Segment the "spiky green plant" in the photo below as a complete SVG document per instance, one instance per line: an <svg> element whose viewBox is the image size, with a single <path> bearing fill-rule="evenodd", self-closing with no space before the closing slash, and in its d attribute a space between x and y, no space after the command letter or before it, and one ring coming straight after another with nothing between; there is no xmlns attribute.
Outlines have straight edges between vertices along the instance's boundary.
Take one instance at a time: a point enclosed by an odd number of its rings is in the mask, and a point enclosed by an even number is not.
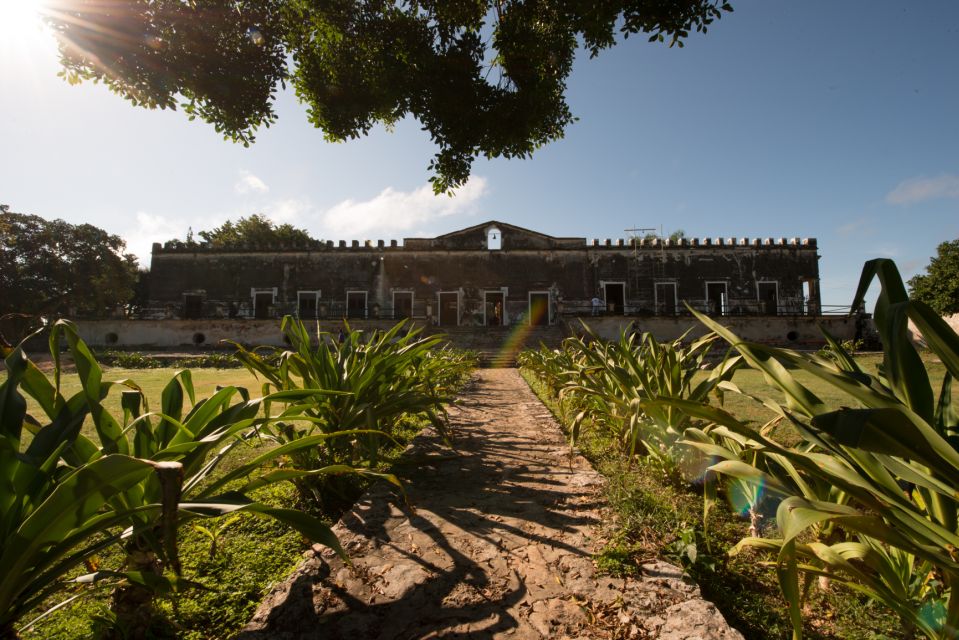
<svg viewBox="0 0 959 640"><path fill-rule="evenodd" d="M658 398L678 398L697 402L706 401L710 394L716 393L720 384L730 379L741 362L738 357L723 359L704 379L694 382L717 336L709 335L684 346L685 335L670 343L660 343L649 333L636 334L629 328L624 330L616 341L607 342L599 339L584 323L585 338L573 337L564 341L562 350L555 352L543 350L524 356L523 363L532 366L560 396L578 410L571 424L571 440L575 444L584 425L610 433L620 444L621 451L630 460L637 455L645 456L672 477L681 478L683 468L690 465L689 455L691 449L676 446L690 422L689 416L665 403L655 404L647 401Z"/></svg>
<svg viewBox="0 0 959 640"><path fill-rule="evenodd" d="M785 477L768 465L751 466L728 460L718 463L712 470L745 481L775 483L786 496L777 509L778 538L746 537L736 548L754 547L776 552L775 568L790 608L795 638L801 637L801 573L839 581L889 607L911 628L934 640L943 640L959 636L959 451L959 420L953 405L952 379L959 374L959 336L926 305L909 299L893 261L876 260L866 263L854 305L855 309L876 277L882 286L873 316L883 342L884 360L878 375L867 374L843 348L829 337L834 357L827 358L746 342L706 316L696 316L730 343L785 396L777 408L808 442L801 447L785 447L720 409L693 403L673 402L674 406L746 439L765 460L780 459L793 471ZM948 370L937 396L922 360L906 333L909 319L920 328L932 352ZM791 373L798 369L844 393L848 401L839 407L824 402ZM835 494L795 489L811 482L836 488ZM824 540L824 527L831 526L833 535Z"/></svg>
<svg viewBox="0 0 959 640"><path fill-rule="evenodd" d="M296 421L307 408L302 402L329 392L310 388L276 393L267 399L248 400L245 392L232 386L221 389L209 399L196 401L189 371L178 372L163 390L160 411L152 413L142 392L133 381L104 382L101 369L72 324L61 320L52 327L50 344L55 366L53 383L17 347L7 357L7 380L0 389L0 479L0 512L4 545L0 562L0 623L9 633L15 620L64 585L63 576L101 549L119 543L125 551L125 566L98 570L84 581L110 580L116 583L112 604L121 626L138 627L148 623L154 592L173 589L181 582L176 543L176 528L193 519L245 511L280 520L312 539L343 553L328 524L301 511L270 507L248 498L249 492L270 483L312 476L353 472L343 465L321 469L271 469L273 462L333 436L325 434L271 450L217 478L212 474L231 449L274 420ZM67 399L61 393L60 346L64 337L74 362L82 390ZM122 392L123 417L119 419L106 410L105 400L113 392ZM284 404L278 418L258 416L264 402ZM22 391L37 401L39 416L28 415ZM87 419L96 433L89 438L81 429ZM22 452L24 428L33 435L28 447ZM187 397L193 405L188 410L183 406Z"/></svg>
<svg viewBox="0 0 959 640"><path fill-rule="evenodd" d="M306 439L322 437L322 442L312 447L299 447L291 454L298 468L318 469L335 465L375 468L383 442L392 440L396 425L406 416L425 415L440 433L447 437L444 408L470 368L469 358L441 348L441 336L422 337L419 329L410 330L403 321L387 331L364 334L346 327L345 339L341 344L322 331L312 335L301 321L288 316L283 319L281 326L289 344L289 349L249 350L237 344L237 356L251 372L265 379L264 393L294 393L305 388L327 390L327 395L315 395L297 415L299 424L280 419L262 429L262 435L284 446L292 446ZM300 478L296 483L301 498L309 503L335 508L345 490L334 476L321 474Z"/></svg>

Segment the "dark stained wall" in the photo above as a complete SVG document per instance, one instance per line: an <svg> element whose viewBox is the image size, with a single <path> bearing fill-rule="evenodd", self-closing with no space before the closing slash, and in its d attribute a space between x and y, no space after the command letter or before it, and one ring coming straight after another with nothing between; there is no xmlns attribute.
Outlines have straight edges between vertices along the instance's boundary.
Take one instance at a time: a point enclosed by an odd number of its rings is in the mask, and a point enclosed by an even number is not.
<svg viewBox="0 0 959 640"><path fill-rule="evenodd" d="M223 306L235 304L241 315L248 315L252 289L277 289L276 309L285 312L296 305L298 291L320 290L323 301L344 303L347 290L367 290L369 305L392 308L392 290L411 290L420 309L441 291L459 291L462 313L473 313L481 303L483 290L506 290L509 317L525 312L529 291L549 291L556 311L589 310L590 299L602 293L601 282L625 282L627 313L654 313L654 282L675 282L679 299L703 309L707 281L725 282L728 288L727 313L755 313L758 308L757 281L777 282L780 307L786 312L818 312L818 255L815 240L801 241L714 240L709 242L645 243L641 246L587 245L584 239L559 239L552 249L509 249L509 238L516 236L515 244L534 244L542 239L504 231L503 250L486 251L483 224L468 233L424 240L443 248L418 249L424 245L407 240L404 247L357 246L337 248L323 244L310 250L222 252L196 247L163 248L155 244L151 272L151 305L181 305L185 292L197 292L204 298L204 314L224 315ZM808 282L809 301L803 302L803 282Z"/></svg>

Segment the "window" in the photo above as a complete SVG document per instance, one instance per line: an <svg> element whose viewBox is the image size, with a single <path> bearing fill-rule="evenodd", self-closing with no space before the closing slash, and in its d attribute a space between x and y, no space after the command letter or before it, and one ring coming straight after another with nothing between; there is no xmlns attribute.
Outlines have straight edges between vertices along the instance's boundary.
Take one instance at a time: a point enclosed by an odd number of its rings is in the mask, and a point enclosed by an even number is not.
<svg viewBox="0 0 959 640"><path fill-rule="evenodd" d="M656 282L654 288L655 314L669 316L676 315L678 310L677 299L677 288L675 282Z"/></svg>
<svg viewBox="0 0 959 640"><path fill-rule="evenodd" d="M778 293L778 282L774 281L759 281L757 284L757 298L759 302L760 312L765 315L778 315L779 310Z"/></svg>
<svg viewBox="0 0 959 640"><path fill-rule="evenodd" d="M550 322L550 293L547 291L531 291L528 295L528 303L529 309L528 324L531 326L547 326Z"/></svg>
<svg viewBox="0 0 959 640"><path fill-rule="evenodd" d="M367 318L367 291L347 291L347 317L352 318Z"/></svg>
<svg viewBox="0 0 959 640"><path fill-rule="evenodd" d="M298 291L297 296L297 308L298 316L302 319L313 319L317 318L318 303L321 293L320 291Z"/></svg>
<svg viewBox="0 0 959 640"><path fill-rule="evenodd" d="M438 292L437 297L439 309L439 325L444 326L459 326L459 292Z"/></svg>
<svg viewBox="0 0 959 640"><path fill-rule="evenodd" d="M625 315L625 282L600 282L604 292L604 300L607 312L612 314Z"/></svg>
<svg viewBox="0 0 959 640"><path fill-rule="evenodd" d="M413 292L409 291L394 291L392 295L393 297L393 318L398 319L411 318L413 305Z"/></svg>
<svg viewBox="0 0 959 640"><path fill-rule="evenodd" d="M728 286L726 282L713 281L706 283L706 307L708 315L726 315L728 312Z"/></svg>
<svg viewBox="0 0 959 640"><path fill-rule="evenodd" d="M487 229L487 236L488 250L501 250L502 246L502 232L496 227L491 227Z"/></svg>
<svg viewBox="0 0 959 640"><path fill-rule="evenodd" d="M275 302L277 288L267 288L259 289L255 288L251 290L251 294L253 301L254 313L254 317L258 319L265 319L271 317L271 310Z"/></svg>

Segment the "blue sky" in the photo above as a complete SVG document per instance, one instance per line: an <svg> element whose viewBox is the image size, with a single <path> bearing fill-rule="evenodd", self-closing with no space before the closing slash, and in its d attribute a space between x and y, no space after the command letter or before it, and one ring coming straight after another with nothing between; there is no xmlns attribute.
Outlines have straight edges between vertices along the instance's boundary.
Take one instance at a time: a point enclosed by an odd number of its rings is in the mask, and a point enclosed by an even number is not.
<svg viewBox="0 0 959 640"><path fill-rule="evenodd" d="M251 149L225 142L208 124L189 122L182 113L137 110L98 85L70 86L58 78L53 41L32 30L0 34L0 198L15 211L97 225L127 238L130 248L148 262L149 244L214 226L229 218L258 212L303 227L321 239L385 239L438 234L493 218L555 235L619 238L633 226L685 230L688 236L818 237L824 303L849 304L863 261L873 257L895 257L906 278L924 267L939 242L959 238L959 3L954 0L911 2L733 0L735 11L678 50L634 38L592 60L581 53L569 84L568 102L579 119L564 139L538 151L530 160L477 160L473 180L454 197L430 195L427 166L434 150L426 134L412 120L346 144L329 144L307 123L303 109L289 93L280 97L278 125L261 132Z"/></svg>

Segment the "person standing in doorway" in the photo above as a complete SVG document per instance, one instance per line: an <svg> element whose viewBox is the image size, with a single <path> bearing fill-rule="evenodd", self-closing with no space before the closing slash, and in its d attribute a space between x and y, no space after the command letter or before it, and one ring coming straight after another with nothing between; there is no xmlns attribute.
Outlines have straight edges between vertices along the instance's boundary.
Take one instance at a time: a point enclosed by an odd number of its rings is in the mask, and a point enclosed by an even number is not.
<svg viewBox="0 0 959 640"><path fill-rule="evenodd" d="M502 326L502 303L499 301L497 301L494 306L494 326Z"/></svg>

